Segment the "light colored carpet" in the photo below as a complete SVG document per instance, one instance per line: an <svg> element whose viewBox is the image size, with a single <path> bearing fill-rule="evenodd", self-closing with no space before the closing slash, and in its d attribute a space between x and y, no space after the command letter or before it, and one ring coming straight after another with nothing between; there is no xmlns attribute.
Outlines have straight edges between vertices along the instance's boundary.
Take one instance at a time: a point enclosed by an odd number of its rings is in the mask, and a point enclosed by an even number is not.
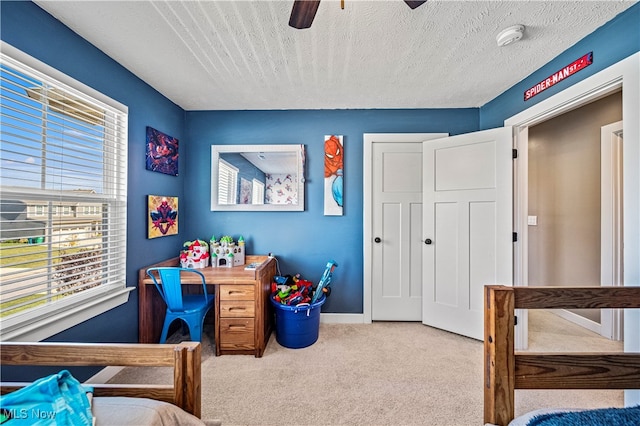
<svg viewBox="0 0 640 426"><path fill-rule="evenodd" d="M483 348L481 342L425 326L419 323L389 322L376 322L372 324L321 324L319 340L313 345L302 349L288 349L280 346L272 335L262 359L243 355L212 356L211 330L206 330L203 343L202 382L202 418L218 419L225 425L481 425L483 416ZM516 414L549 406L574 407L623 406L622 391L516 391ZM579 327L577 332L555 315L542 312L531 316L530 350L548 350L562 342L575 339L581 350L586 350L582 342L599 345L602 339ZM137 369L127 368L112 379L112 383L143 382L168 383L171 379L166 369ZM172 335L172 341L178 341L186 336ZM541 332L550 326L553 331ZM621 349L620 342L613 342Z"/></svg>

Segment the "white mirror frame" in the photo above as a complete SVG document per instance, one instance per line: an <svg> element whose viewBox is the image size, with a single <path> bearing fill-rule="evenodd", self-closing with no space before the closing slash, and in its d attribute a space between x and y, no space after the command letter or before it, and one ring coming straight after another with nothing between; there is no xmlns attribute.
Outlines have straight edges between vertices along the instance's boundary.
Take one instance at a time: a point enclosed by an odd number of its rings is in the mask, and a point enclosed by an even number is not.
<svg viewBox="0 0 640 426"><path fill-rule="evenodd" d="M305 148L304 145L211 145L211 211L304 211L305 206L304 191L305 193L304 182ZM220 154L229 153L243 153L245 152L295 152L297 156L297 161L296 180L292 183L297 185L298 200L297 204L218 204L218 188L219 164Z"/></svg>

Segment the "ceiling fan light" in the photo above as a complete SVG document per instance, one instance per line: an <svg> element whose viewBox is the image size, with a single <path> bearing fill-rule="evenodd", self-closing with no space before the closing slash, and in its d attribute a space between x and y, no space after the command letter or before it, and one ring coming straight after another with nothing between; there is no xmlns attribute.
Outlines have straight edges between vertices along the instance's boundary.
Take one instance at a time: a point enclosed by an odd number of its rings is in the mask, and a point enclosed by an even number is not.
<svg viewBox="0 0 640 426"><path fill-rule="evenodd" d="M496 37L497 44L501 47L511 44L518 41L523 37L524 29L525 29L524 25L515 25L507 28L501 31Z"/></svg>

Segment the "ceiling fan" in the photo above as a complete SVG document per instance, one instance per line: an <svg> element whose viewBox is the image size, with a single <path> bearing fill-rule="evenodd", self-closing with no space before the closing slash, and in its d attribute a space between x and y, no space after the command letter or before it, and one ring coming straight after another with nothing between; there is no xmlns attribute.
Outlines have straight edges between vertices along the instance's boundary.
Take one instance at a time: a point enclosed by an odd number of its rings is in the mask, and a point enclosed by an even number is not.
<svg viewBox="0 0 640 426"><path fill-rule="evenodd" d="M321 0L294 0L293 6L290 17L289 25L294 28L301 29L310 28ZM411 9L415 9L427 1L428 0L403 0Z"/></svg>

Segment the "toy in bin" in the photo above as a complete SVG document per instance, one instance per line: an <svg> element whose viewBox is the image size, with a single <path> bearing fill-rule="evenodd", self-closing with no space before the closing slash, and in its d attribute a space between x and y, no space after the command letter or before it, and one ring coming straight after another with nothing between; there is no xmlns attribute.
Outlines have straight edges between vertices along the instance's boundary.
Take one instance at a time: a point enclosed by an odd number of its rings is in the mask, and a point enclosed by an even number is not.
<svg viewBox="0 0 640 426"><path fill-rule="evenodd" d="M328 297L331 291L330 284L333 270L338 266L335 261L330 260L327 265L322 277L318 285L314 291L312 282L302 279L299 274L293 276L289 275L283 276L274 276L272 286L272 296L273 300L283 305L294 305L316 303L324 293Z"/></svg>
<svg viewBox="0 0 640 426"><path fill-rule="evenodd" d="M270 301L275 309L275 317L276 339L281 346L296 349L309 346L317 341L319 334L320 314L321 308L330 292L331 275L337 264L332 260L328 262L320 281L314 290L311 282L301 279L299 275L293 276L278 276L274 277L272 297Z"/></svg>
<svg viewBox="0 0 640 426"><path fill-rule="evenodd" d="M272 285L272 296L274 300L282 304L291 305L296 305L302 303L308 303L311 301L312 287L312 283L309 281L301 279L299 274L292 276L275 276Z"/></svg>
<svg viewBox="0 0 640 426"><path fill-rule="evenodd" d="M312 298L311 303L315 303L321 297L323 293L326 293L329 297L331 288L329 286L331 282L332 274L335 269L338 265L333 259L327 262L326 268L320 281L316 289Z"/></svg>

